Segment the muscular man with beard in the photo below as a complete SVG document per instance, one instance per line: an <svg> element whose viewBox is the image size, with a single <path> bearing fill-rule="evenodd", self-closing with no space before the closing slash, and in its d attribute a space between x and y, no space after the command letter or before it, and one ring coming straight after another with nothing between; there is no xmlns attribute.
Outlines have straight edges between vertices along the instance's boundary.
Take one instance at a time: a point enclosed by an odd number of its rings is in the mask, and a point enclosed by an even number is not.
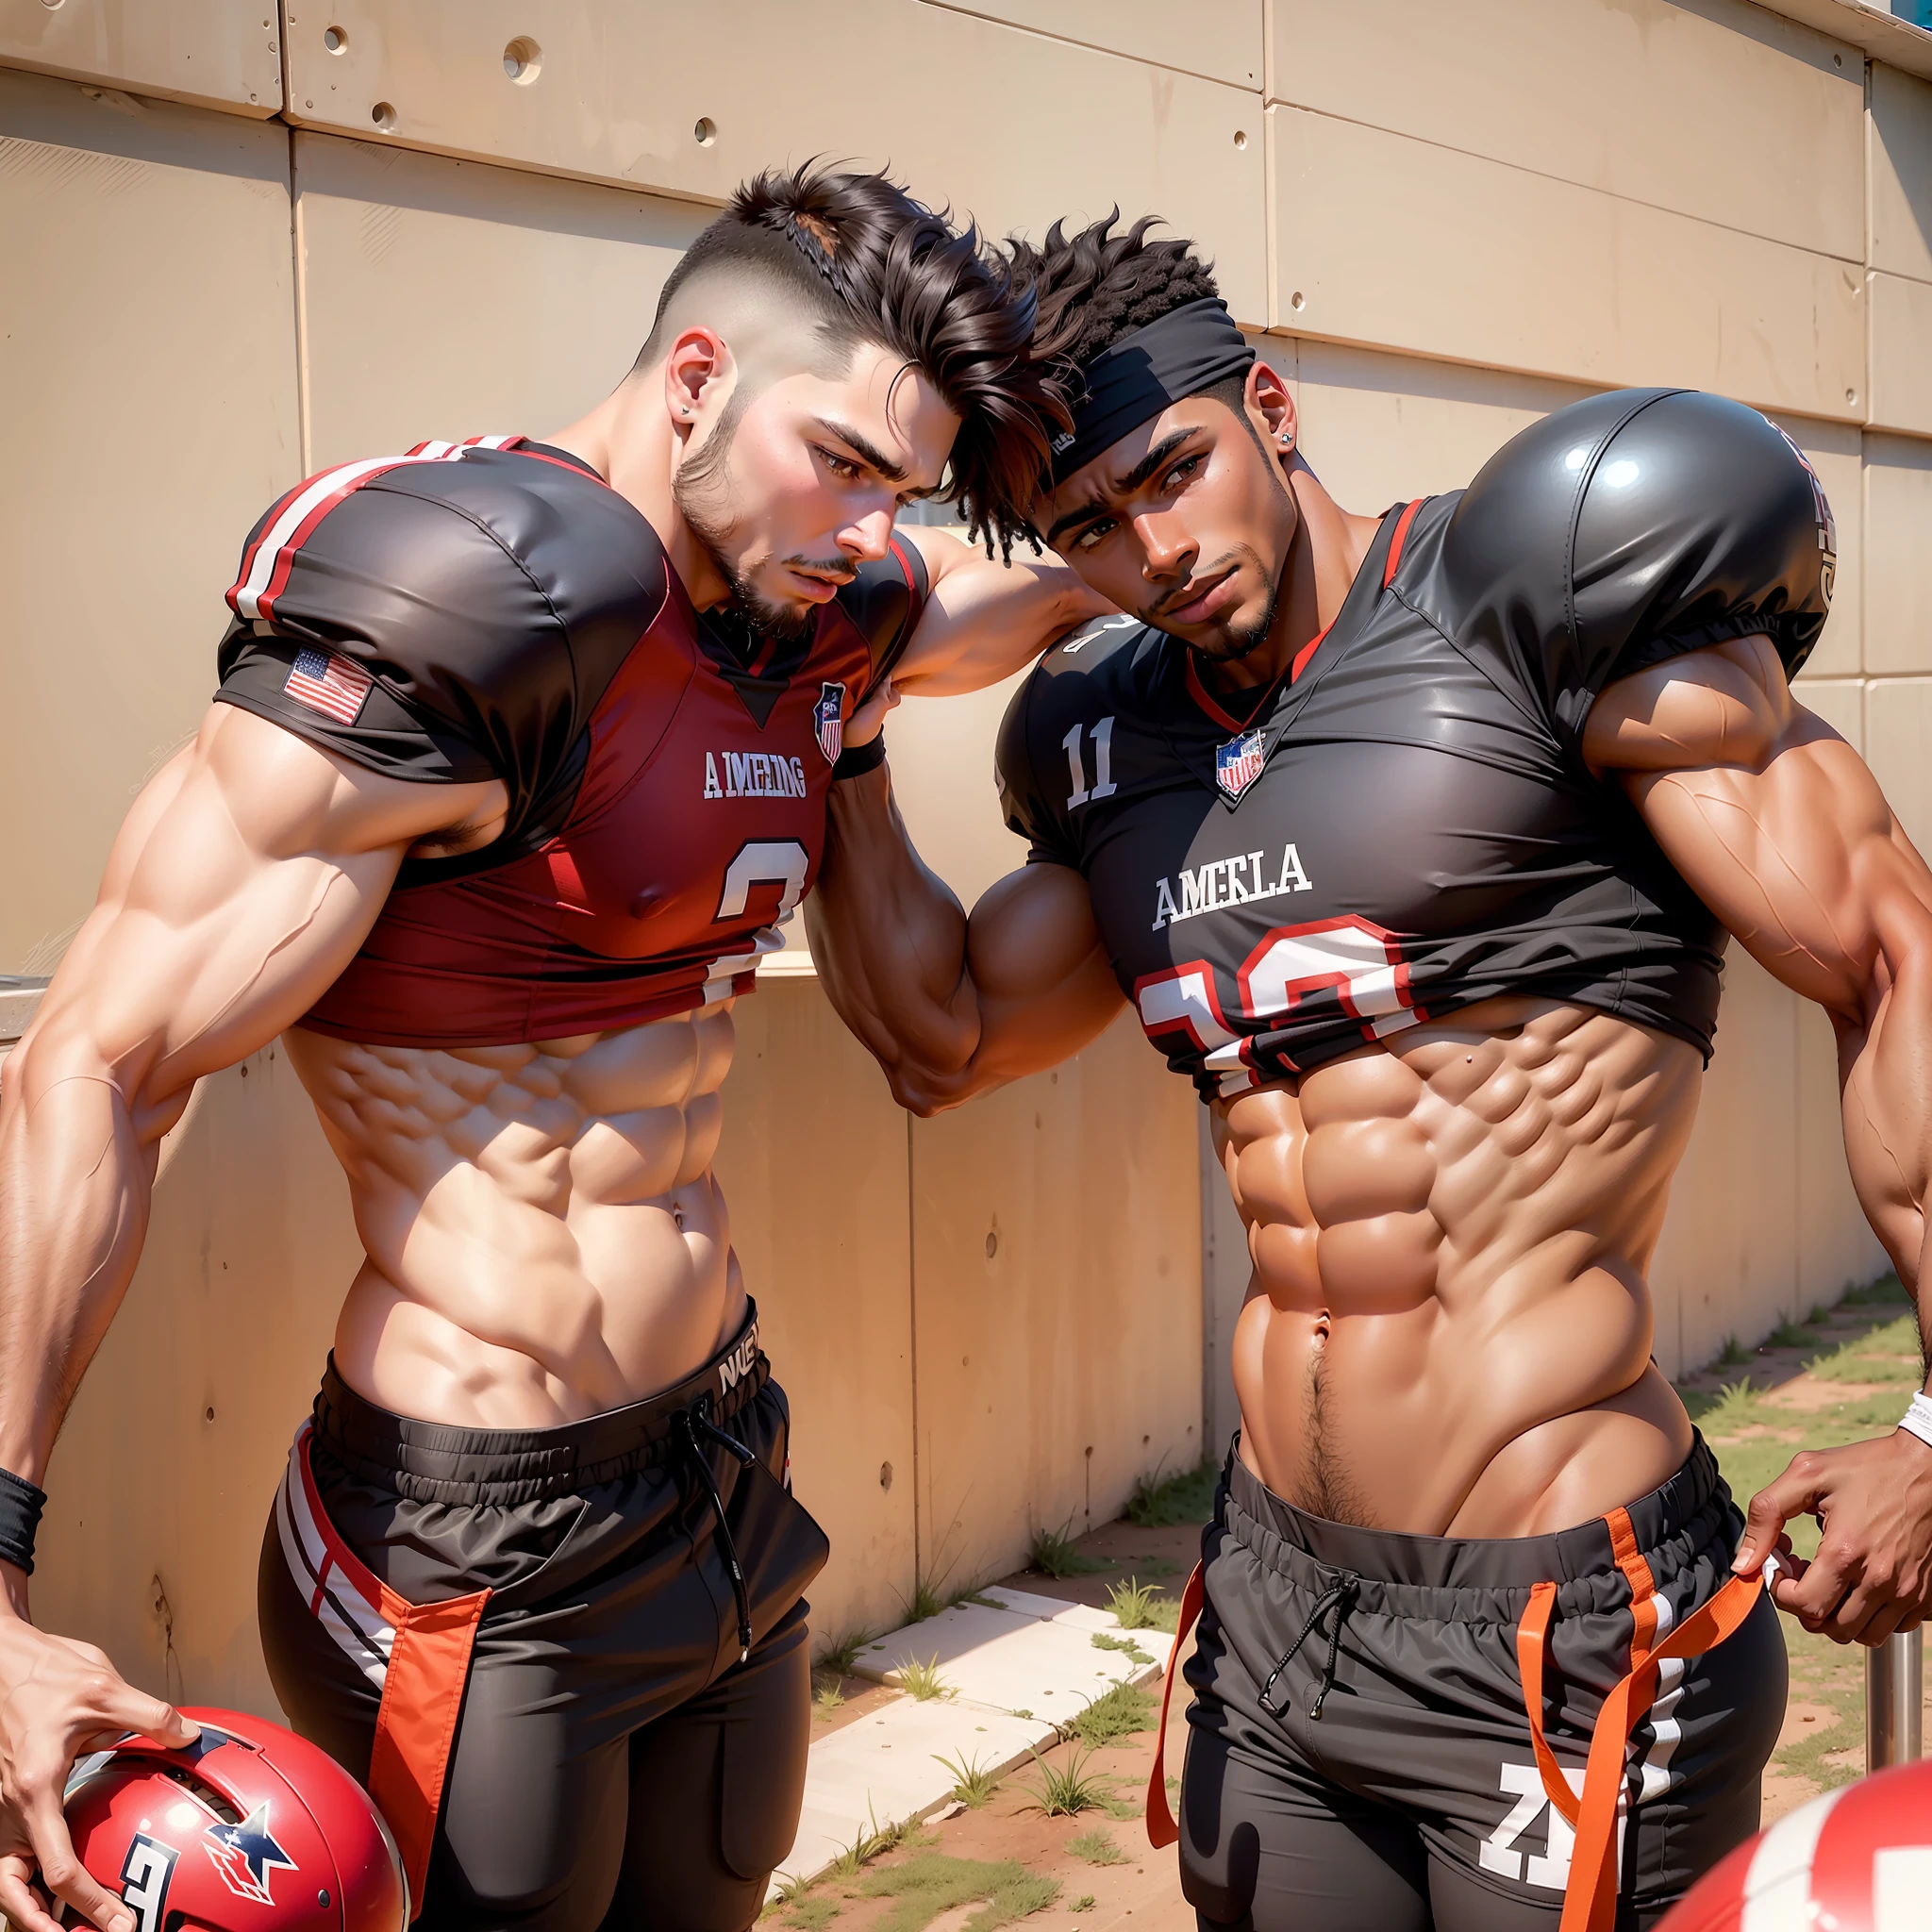
<svg viewBox="0 0 1932 1932"><path fill-rule="evenodd" d="M1777 1577L1776 1601L1839 1638L1876 1643L1932 1605L1932 1404L1921 1399L1894 1436L1796 1465L1742 1520L1653 1356L1647 1269L1713 1040L1726 934L1831 1015L1840 1044L1847 1152L1859 1197L1907 1285L1922 1284L1932 1157L1932 880L1858 758L1790 689L1824 621L1834 562L1833 523L1814 474L1779 429L1742 406L1681 391L1616 391L1562 409L1506 445L1465 490L1355 516L1331 500L1302 455L1292 397L1241 340L1188 246L1101 225L1020 253L1051 345L1078 362L1086 391L1039 491L1034 526L1119 609L1051 651L1013 700L998 746L1006 812L1030 860L964 915L907 845L883 769L838 788L813 947L832 996L916 1111L945 1108L1076 1050L1125 1005L1204 1099L1255 1263L1232 1363L1242 1419L1187 1608L1203 1604L1179 1825L1183 1884L1205 1927L1363 1932L1645 1925L1757 1821L1759 1774L1782 1717L1785 1655L1760 1576L1790 1512L1824 1517L1820 1557ZM1148 1807L1158 1842L1174 1834L1158 1764Z"/></svg>
<svg viewBox="0 0 1932 1932"><path fill-rule="evenodd" d="M55 1932L57 1899L115 1932L133 1915L76 1867L60 1811L74 1756L126 1726L181 1743L193 1727L119 1680L103 1656L26 1621L38 1485L69 1399L136 1265L159 1142L200 1078L282 1036L347 1174L366 1260L347 1291L314 1414L298 1434L261 1548L259 1615L270 1673L291 1721L369 1785L395 1833L425 1924L585 1932L600 1924L731 1932L752 1922L797 1823L809 1719L805 1591L825 1541L786 1486L787 1407L764 1357L711 1167L737 998L816 874L833 777L877 758L841 749L843 725L879 678L937 693L1001 677L1101 604L1058 564L1005 566L930 533L894 534L899 508L944 490L981 530L1008 537L1065 408L1028 357L1033 308L991 258L881 176L805 172L750 182L675 270L633 375L586 419L544 441L489 436L325 471L268 509L244 544L214 703L196 739L146 786L115 843L100 896L6 1072L0 1137L0 1907L18 1932Z"/></svg>

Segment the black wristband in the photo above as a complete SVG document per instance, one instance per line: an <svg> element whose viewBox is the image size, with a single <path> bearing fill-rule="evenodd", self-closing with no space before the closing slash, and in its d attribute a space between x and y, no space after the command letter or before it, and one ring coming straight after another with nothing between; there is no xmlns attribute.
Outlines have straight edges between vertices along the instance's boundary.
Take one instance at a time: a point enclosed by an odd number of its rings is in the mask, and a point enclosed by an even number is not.
<svg viewBox="0 0 1932 1932"><path fill-rule="evenodd" d="M29 1575L33 1573L34 1538L47 1498L44 1491L8 1471L0 1470L0 1558L14 1564Z"/></svg>
<svg viewBox="0 0 1932 1932"><path fill-rule="evenodd" d="M883 731L864 744L844 749L833 767L831 775L834 783L876 769L886 758L886 749Z"/></svg>

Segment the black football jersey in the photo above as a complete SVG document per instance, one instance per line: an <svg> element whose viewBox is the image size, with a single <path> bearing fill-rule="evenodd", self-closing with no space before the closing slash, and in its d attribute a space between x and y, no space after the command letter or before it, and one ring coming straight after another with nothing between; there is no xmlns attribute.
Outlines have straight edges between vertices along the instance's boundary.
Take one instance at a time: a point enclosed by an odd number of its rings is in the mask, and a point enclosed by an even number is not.
<svg viewBox="0 0 1932 1932"><path fill-rule="evenodd" d="M1756 410L1695 391L1609 392L1557 412L1507 443L1466 490L1391 509L1335 621L1244 719L1205 687L1184 643L1125 616L1099 620L1049 652L1015 697L1001 730L998 771L1008 824L1030 841L1029 858L1080 871L1118 978L1152 1040L1209 1100L1309 1068L1498 993L1530 994L1602 1008L1711 1050L1726 934L1661 853L1618 785L1594 779L1581 759L1580 736L1593 699L1614 678L1715 641L1761 632L1794 674L1824 626L1836 557L1832 519L1814 473L1786 435Z"/></svg>

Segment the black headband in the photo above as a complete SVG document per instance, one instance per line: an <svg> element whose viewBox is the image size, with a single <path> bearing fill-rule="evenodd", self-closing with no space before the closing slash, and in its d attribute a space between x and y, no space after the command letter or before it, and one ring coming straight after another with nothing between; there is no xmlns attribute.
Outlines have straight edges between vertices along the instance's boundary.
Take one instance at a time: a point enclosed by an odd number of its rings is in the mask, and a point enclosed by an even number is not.
<svg viewBox="0 0 1932 1932"><path fill-rule="evenodd" d="M1074 409L1073 428L1053 440L1049 484L1053 487L1174 402L1200 392L1230 375L1244 375L1256 358L1221 300L1209 297L1178 308L1122 338L1082 369L1087 392Z"/></svg>

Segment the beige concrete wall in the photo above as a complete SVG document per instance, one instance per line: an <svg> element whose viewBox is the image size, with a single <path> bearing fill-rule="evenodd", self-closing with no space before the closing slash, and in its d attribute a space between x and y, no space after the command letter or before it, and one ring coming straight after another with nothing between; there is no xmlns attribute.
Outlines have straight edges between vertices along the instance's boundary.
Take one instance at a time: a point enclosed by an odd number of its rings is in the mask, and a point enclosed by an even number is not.
<svg viewBox="0 0 1932 1932"><path fill-rule="evenodd" d="M85 916L111 834L139 783L193 728L214 686L212 649L226 618L221 601L248 527L262 507L299 477L287 129L158 102L108 96L0 67L0 383L9 459L0 499L0 715L8 745L0 769L6 891L0 892L0 971L21 972Z"/></svg>
<svg viewBox="0 0 1932 1932"><path fill-rule="evenodd" d="M1772 409L1820 468L1841 531L1838 603L1803 691L1874 762L1915 840L1932 833L1932 42L1830 0L1539 0L1539 4L1228 0L1188 13L1158 0L722 0L671 59L658 0L0 0L0 385L17 458L0 477L1 972L44 968L82 912L127 796L199 715L242 531L303 468L440 434L557 427L622 373L675 253L747 170L821 151L883 160L998 231L1122 207L1161 211L1214 256L1232 306L1296 388L1310 459L1351 507L1457 487L1514 429L1595 386L1634 380L1709 384ZM1111 1511L1141 1471L1219 1447L1232 1418L1224 1351L1247 1269L1188 1093L1124 1023L1074 1066L939 1122L908 1124L805 973L771 984L744 1007L721 1163L746 1271L794 1398L798 1481L838 1548L816 1599L824 1628L889 1622L920 1577L964 1583L1014 1560L1031 1530ZM172 1141L147 1257L59 1452L38 1604L52 1621L103 1639L145 1682L259 1704L249 1585L259 1517L354 1257L338 1175L278 1055L213 1080ZM1828 1028L1738 958L1703 1109L1656 1265L1660 1360L1687 1365L1879 1265L1842 1174ZM1015 859L991 797L995 693L897 714L893 758L908 817L932 859L969 901Z"/></svg>
<svg viewBox="0 0 1932 1932"><path fill-rule="evenodd" d="M275 8L259 0L0 0L0 63L148 97L168 99L265 119L282 107L281 25Z"/></svg>

